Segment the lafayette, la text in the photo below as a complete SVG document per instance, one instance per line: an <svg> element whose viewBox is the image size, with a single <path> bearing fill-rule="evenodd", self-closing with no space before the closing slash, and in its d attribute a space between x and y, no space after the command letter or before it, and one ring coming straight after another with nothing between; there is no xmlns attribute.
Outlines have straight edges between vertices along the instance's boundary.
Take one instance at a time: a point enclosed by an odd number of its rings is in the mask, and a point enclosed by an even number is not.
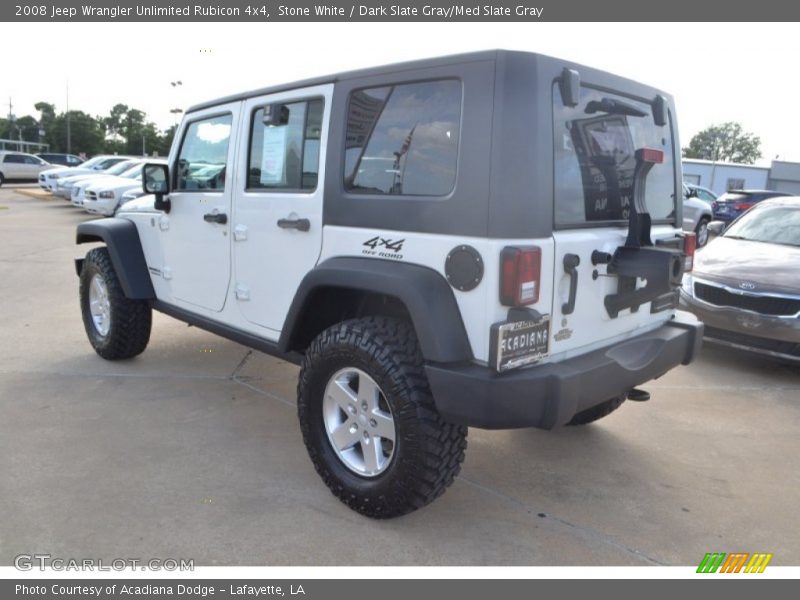
<svg viewBox="0 0 800 600"><path fill-rule="evenodd" d="M305 596L306 592L301 584L291 584L288 590L284 587L276 585L265 585L231 584L227 587L192 583L174 585L140 584L81 585L63 583L50 585L35 585L17 584L15 590L16 596L45 596L49 594L56 596L70 596L75 597L92 596L100 598L104 595L163 596L167 595L208 597L220 593L229 596L239 596L244 595L250 597L273 596L293 596L301 595Z"/></svg>

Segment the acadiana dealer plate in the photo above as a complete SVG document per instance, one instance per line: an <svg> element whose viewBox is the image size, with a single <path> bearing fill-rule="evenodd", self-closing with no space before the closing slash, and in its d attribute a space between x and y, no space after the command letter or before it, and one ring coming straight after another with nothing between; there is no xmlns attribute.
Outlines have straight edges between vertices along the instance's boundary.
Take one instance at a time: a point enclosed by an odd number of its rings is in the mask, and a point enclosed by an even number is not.
<svg viewBox="0 0 800 600"><path fill-rule="evenodd" d="M548 355L550 321L549 316L544 316L540 321L521 321L497 324L493 326L492 337L492 365L499 372L537 362Z"/></svg>

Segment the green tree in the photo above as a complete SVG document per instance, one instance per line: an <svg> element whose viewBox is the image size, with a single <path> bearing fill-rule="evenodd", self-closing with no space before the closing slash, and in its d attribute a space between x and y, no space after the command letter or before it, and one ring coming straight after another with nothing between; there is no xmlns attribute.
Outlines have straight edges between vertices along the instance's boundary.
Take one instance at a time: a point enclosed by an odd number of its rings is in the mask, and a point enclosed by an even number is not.
<svg viewBox="0 0 800 600"><path fill-rule="evenodd" d="M90 156L96 154L104 152L105 140L105 132L99 120L80 110L70 110L69 114L70 126L70 137L71 143L69 148L72 153L77 154L83 152ZM67 113L62 113L53 121L52 134L47 136L48 140L52 140L51 145L51 151L62 152L67 150Z"/></svg>
<svg viewBox="0 0 800 600"><path fill-rule="evenodd" d="M17 119L15 124L18 133L18 137L25 141L35 142L39 142L39 123L35 118L29 115L27 115Z"/></svg>
<svg viewBox="0 0 800 600"><path fill-rule="evenodd" d="M749 132L745 132L740 124L735 122L728 122L717 125L713 125L697 133L690 141L688 146L683 149L683 157L748 164L752 164L761 157L761 141L759 137Z"/></svg>
<svg viewBox="0 0 800 600"><path fill-rule="evenodd" d="M103 119L107 136L113 139L124 137L125 129L125 122L127 114L129 110L128 106L120 103L115 105L111 110L108 117Z"/></svg>

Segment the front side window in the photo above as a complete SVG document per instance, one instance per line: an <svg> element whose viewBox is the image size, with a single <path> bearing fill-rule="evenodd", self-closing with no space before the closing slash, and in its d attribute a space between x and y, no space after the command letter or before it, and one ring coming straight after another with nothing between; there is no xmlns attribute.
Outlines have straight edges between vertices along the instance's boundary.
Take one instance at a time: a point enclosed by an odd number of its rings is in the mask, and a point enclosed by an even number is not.
<svg viewBox="0 0 800 600"><path fill-rule="evenodd" d="M178 159L176 175L176 191L224 191L228 150L232 120L232 114L226 114L192 122L187 128L182 142Z"/></svg>
<svg viewBox="0 0 800 600"><path fill-rule="evenodd" d="M645 148L663 150L663 162L654 165L647 176L645 202L653 221L673 219L676 199L674 160L671 123L661 126L655 125L650 104L627 97L582 86L579 104L573 107L563 105L558 88L553 86L554 130L555 225L559 226L576 225L624 220L628 218L633 196L633 177L636 164L635 151Z"/></svg>
<svg viewBox="0 0 800 600"><path fill-rule="evenodd" d="M273 104L257 109L252 116L247 188L251 189L308 191L316 189L318 178L323 109L324 105L321 98L307 101Z"/></svg>
<svg viewBox="0 0 800 600"><path fill-rule="evenodd" d="M462 86L459 80L441 80L357 90L350 95L347 117L344 184L348 191L356 193L406 195L442 196L449 194L455 186L460 128L462 97Z"/></svg>

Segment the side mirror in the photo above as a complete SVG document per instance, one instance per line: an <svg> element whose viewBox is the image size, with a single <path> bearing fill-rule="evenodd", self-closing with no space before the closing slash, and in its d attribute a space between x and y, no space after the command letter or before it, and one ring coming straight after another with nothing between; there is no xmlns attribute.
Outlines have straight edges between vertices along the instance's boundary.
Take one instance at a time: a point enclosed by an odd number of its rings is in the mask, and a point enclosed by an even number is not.
<svg viewBox="0 0 800 600"><path fill-rule="evenodd" d="M288 124L290 111L286 105L278 103L265 106L263 114L262 121L265 126L282 126Z"/></svg>
<svg viewBox="0 0 800 600"><path fill-rule="evenodd" d="M169 193L169 171L167 165L161 164L146 163L143 168L142 185L145 193L155 195L155 209L169 213L171 209L171 203L169 199L165 199L164 196Z"/></svg>
<svg viewBox="0 0 800 600"><path fill-rule="evenodd" d="M709 233L714 236L718 236L722 234L726 227L726 223L722 221L713 221L708 224L707 229Z"/></svg>

